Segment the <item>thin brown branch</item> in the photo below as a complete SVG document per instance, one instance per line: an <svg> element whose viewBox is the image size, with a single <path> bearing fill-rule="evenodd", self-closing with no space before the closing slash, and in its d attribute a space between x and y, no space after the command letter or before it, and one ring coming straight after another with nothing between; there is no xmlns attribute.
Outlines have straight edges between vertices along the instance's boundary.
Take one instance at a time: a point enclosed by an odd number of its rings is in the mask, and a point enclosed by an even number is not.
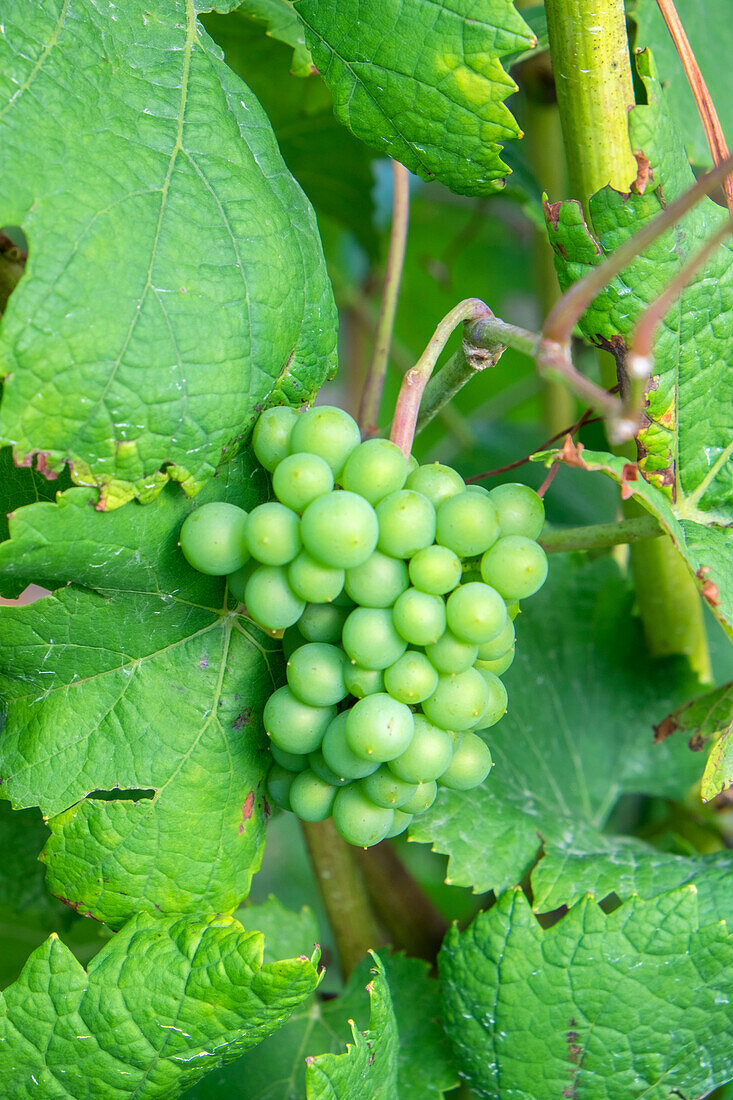
<svg viewBox="0 0 733 1100"><path fill-rule="evenodd" d="M714 163L719 164L728 157L728 149L724 134L712 99L678 13L672 0L657 0L658 6L671 36L683 66L701 118ZM729 211L733 217L733 175L728 175L723 184Z"/></svg>

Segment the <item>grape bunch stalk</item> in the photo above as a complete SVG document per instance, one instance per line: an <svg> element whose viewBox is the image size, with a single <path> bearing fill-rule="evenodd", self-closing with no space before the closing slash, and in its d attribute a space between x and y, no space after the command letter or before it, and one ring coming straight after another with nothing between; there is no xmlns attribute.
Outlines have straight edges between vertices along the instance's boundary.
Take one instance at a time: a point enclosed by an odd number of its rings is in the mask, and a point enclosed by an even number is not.
<svg viewBox="0 0 733 1100"><path fill-rule="evenodd" d="M518 601L538 591L547 574L547 558L536 541L544 522L544 506L535 492L523 484L503 484L491 490L467 484L455 470L438 462L421 466L387 438L361 439L357 424L344 410L323 405L301 411L278 405L261 413L252 436L255 455L271 475L275 499L248 512L230 503L209 503L194 511L183 524L179 544L188 562L200 572L227 576L229 589L264 630L283 635L287 682L269 697L263 713L273 759L266 786L273 802L311 823L332 816L337 831L351 844L367 847L403 832L414 815L429 809L439 786L466 791L485 781L493 763L483 734L507 712L507 693L500 677L513 662Z"/></svg>

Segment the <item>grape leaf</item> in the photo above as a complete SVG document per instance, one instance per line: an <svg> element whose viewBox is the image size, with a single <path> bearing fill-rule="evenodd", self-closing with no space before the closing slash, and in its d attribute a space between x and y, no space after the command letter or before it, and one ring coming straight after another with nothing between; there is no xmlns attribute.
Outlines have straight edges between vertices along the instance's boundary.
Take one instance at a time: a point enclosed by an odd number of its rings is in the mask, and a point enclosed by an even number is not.
<svg viewBox="0 0 733 1100"><path fill-rule="evenodd" d="M9 533L7 519L7 515L16 508L41 500L53 500L57 492L69 488L71 481L67 471L63 471L60 476L49 479L43 475L36 460L33 466L17 467L13 461L11 447L0 447L0 542L8 537Z"/></svg>
<svg viewBox="0 0 733 1100"><path fill-rule="evenodd" d="M216 1066L237 1057L276 1030L315 988L318 978L313 959L303 958L263 964L263 936L245 932L235 919L223 917L202 921L189 918L165 919L139 913L95 956L86 972L54 935L32 954L19 979L0 996L0 1072L6 1094L17 1100L41 1096L50 1100L91 1100L102 1095L141 1100L172 1098Z"/></svg>
<svg viewBox="0 0 733 1100"><path fill-rule="evenodd" d="M426 180L436 178L460 194L484 195L500 189L509 170L501 159L501 143L521 135L516 123L503 101L517 88L502 66L501 59L535 44L535 38L509 0L452 0L448 5L426 0L343 0L337 5L315 0L295 0L295 10L305 25L306 42L323 77L333 94L336 117L361 139L400 162Z"/></svg>
<svg viewBox="0 0 733 1100"><path fill-rule="evenodd" d="M658 63L668 112L675 120L689 157L695 165L712 168L712 159L698 110L681 62L655 0L633 0L628 10L637 28L635 43L637 47L650 47ZM733 50L733 27L728 0L675 0L675 5L717 110L724 134L733 134L733 71L729 63Z"/></svg>
<svg viewBox="0 0 733 1100"><path fill-rule="evenodd" d="M306 401L335 367L335 311L313 212L284 165L263 110L197 22L193 1L133 0L116 9L113 21L84 0L58 0L33 6L14 0L3 11L4 36L0 44L0 135L4 152L0 221L22 225L30 243L30 266L10 299L0 332L0 355L7 375L0 432L22 462L39 452L50 470L70 462L75 482L101 487L104 507L155 495L170 476L193 494L248 432L263 401Z"/></svg>
<svg viewBox="0 0 733 1100"><path fill-rule="evenodd" d="M315 948L319 946L318 926L312 911L305 905L296 913L285 908L274 895L270 895L264 903L242 906L237 912L236 917L245 929L262 932L265 937L265 961L274 961L280 958L301 955L310 956Z"/></svg>
<svg viewBox="0 0 733 1100"><path fill-rule="evenodd" d="M353 1037L348 1021L353 1020L358 1031L365 1031L370 1025L367 999L363 988L369 980L371 960L365 958L354 971L340 996L328 1000L312 999L294 1012L287 1024L257 1049L236 1063L209 1076L188 1093L186 1100L304 1100L320 1093L306 1092L306 1073L305 1058L323 1054L339 1055L347 1041ZM393 1094L403 1100L437 1100L458 1083L446 1038L439 1020L438 986L436 981L428 976L428 963L398 955L385 955L382 963L399 1032L399 1047L397 1053L397 1087ZM304 922L294 936L293 914L289 914L280 927L290 929L289 951L308 936L309 922ZM248 921L262 924L261 905L243 911ZM344 1090L329 1095L351 1100L351 1094Z"/></svg>
<svg viewBox="0 0 733 1100"><path fill-rule="evenodd" d="M219 474L192 503L176 485L167 485L153 508L134 503L108 515L90 507L94 491L76 487L59 496L58 504L38 503L18 510L11 524L14 537L0 545L4 571L19 570L51 588L74 582L31 606L0 608L6 642L0 679L8 719L0 743L1 794L17 807L39 806L50 819L51 838L44 851L50 889L80 909L117 926L139 908L177 912L233 909L245 894L262 855L263 801L260 793L267 765L260 715L279 663L268 640L247 618L225 606L223 578L205 577L189 568L176 546L181 523L190 510L211 499L228 499L249 507L263 497L263 479L246 452Z"/></svg>
<svg viewBox="0 0 733 1100"><path fill-rule="evenodd" d="M546 856L572 848L591 853L608 853L602 829L621 793L634 791L680 798L694 783L697 771L695 758L682 742L668 741L654 745L650 730L655 717L667 707L662 701L692 695L697 685L683 660L655 661L647 659L640 624L631 617L633 590L610 559L585 564L579 555L559 555L553 559L547 584L525 605L517 622L516 659L504 677L508 692L508 713L485 734L496 765L483 785L470 792L441 791L433 808L413 820L409 836L449 855L448 880L456 885L498 891L518 882L534 863L541 844Z"/></svg>
<svg viewBox="0 0 733 1100"><path fill-rule="evenodd" d="M538 1097L573 1097L579 1100L628 1100L629 1096L657 1100L673 1096L702 1097L733 1076L733 1015L729 977L733 963L733 939L724 921L707 926L699 920L694 886L690 886L650 900L634 898L607 916L590 898L582 901L552 927L543 930L520 891L507 892L489 912L480 915L466 931L450 930L439 959L445 1023L461 1073L478 1096L534 1100Z"/></svg>
<svg viewBox="0 0 733 1100"><path fill-rule="evenodd" d="M314 71L313 61L305 44L305 39L302 25L289 0L244 0L236 9L236 15L243 15L267 25L267 34L292 48L292 61L291 70L295 76L306 77L312 75Z"/></svg>
<svg viewBox="0 0 733 1100"><path fill-rule="evenodd" d="M710 750L702 781L701 790L703 801L709 801L733 784L733 683L728 683L673 711L655 729L658 740L680 731L690 736L690 746L700 750L711 739L715 742Z"/></svg>

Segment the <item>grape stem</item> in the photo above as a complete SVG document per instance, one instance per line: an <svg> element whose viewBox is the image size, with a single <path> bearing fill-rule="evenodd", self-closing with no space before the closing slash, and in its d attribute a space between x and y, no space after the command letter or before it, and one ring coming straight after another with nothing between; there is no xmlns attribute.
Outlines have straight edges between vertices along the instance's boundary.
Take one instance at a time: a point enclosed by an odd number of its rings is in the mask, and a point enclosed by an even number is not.
<svg viewBox="0 0 733 1100"><path fill-rule="evenodd" d="M658 520L652 514L620 521L572 528L544 531L537 541L547 553L567 552L578 550L595 550L662 536L663 532Z"/></svg>
<svg viewBox="0 0 733 1100"><path fill-rule="evenodd" d="M434 962L448 927L442 915L425 894L387 841L356 853L371 902L395 949L407 951L410 955Z"/></svg>
<svg viewBox="0 0 733 1100"><path fill-rule="evenodd" d="M363 878L350 847L337 832L331 819L313 823L301 821L301 826L311 862L334 937L343 977L347 978L368 950L384 942L371 907Z"/></svg>
<svg viewBox="0 0 733 1100"><path fill-rule="evenodd" d="M377 432L379 410L384 386L405 255L409 217L409 171L401 164L393 159L392 163L393 181L393 202L391 232L386 270L374 348L362 395L358 417L363 436L368 437Z"/></svg>

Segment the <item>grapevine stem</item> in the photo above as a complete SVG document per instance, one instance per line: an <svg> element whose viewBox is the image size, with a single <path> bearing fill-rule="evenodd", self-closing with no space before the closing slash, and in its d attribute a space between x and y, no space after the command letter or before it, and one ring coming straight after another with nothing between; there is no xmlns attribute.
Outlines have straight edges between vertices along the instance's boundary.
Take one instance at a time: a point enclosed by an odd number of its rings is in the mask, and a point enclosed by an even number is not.
<svg viewBox="0 0 733 1100"><path fill-rule="evenodd" d="M350 848L337 832L332 821L328 819L319 823L300 822L311 862L335 940L343 977L347 978L369 949L377 946L385 940L380 934L369 900L363 878Z"/></svg>
<svg viewBox="0 0 733 1100"><path fill-rule="evenodd" d="M572 528L544 531L538 541L547 553L554 553L581 550L595 550L661 536L663 532L656 517L649 515L641 517L608 523Z"/></svg>
<svg viewBox="0 0 733 1100"><path fill-rule="evenodd" d="M393 200L392 221L387 264L374 349L363 392L359 413L359 423L365 436L374 435L378 430L378 416L385 379L404 262L409 218L409 172L401 163L392 160L393 182Z"/></svg>
<svg viewBox="0 0 733 1100"><path fill-rule="evenodd" d="M448 926L442 915L428 898L388 843L384 843L356 853L371 902L387 932L395 949L407 951L410 955L434 962Z"/></svg>

